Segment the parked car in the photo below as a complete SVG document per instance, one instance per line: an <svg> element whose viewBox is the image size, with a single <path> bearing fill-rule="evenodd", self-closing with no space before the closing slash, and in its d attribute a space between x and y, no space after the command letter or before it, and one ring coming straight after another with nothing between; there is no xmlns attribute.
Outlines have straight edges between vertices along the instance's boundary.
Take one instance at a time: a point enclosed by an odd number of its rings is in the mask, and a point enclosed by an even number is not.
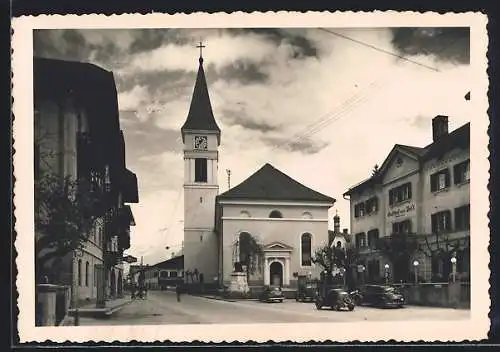
<svg viewBox="0 0 500 352"><path fill-rule="evenodd" d="M361 304L366 304L379 307L403 307L406 303L404 295L395 287L380 285L363 285L360 290L360 298Z"/></svg>
<svg viewBox="0 0 500 352"><path fill-rule="evenodd" d="M259 299L262 302L277 302L281 303L285 300L284 294L282 291L281 287L277 286L265 286L263 289L262 293L260 294Z"/></svg>
<svg viewBox="0 0 500 352"><path fill-rule="evenodd" d="M300 284L297 290L295 298L297 302L301 302L308 301L313 302L315 298L316 294L316 290L317 286L315 284L308 282L309 283Z"/></svg>
<svg viewBox="0 0 500 352"><path fill-rule="evenodd" d="M350 311L354 310L355 305L351 297L348 292L343 289L339 288L328 288L324 289L318 289L315 300L315 305L318 310L322 309L324 306L328 306L332 309L337 310L347 309Z"/></svg>

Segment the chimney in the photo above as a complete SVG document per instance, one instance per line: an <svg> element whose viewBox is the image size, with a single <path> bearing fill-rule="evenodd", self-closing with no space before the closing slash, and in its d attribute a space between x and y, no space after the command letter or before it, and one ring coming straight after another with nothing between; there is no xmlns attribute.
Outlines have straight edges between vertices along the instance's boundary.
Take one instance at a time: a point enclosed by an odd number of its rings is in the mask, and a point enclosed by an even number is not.
<svg viewBox="0 0 500 352"><path fill-rule="evenodd" d="M437 115L439 116L434 117L432 121L433 142L435 142L445 135L448 135L448 116L441 115Z"/></svg>

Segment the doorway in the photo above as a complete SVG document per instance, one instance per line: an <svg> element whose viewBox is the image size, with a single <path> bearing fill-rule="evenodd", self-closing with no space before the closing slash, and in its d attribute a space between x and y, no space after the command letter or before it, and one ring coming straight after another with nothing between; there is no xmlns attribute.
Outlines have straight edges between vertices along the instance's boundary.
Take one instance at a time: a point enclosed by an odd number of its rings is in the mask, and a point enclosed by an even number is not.
<svg viewBox="0 0 500 352"><path fill-rule="evenodd" d="M271 285L276 286L283 286L283 265L279 262L273 262L270 266L270 281Z"/></svg>

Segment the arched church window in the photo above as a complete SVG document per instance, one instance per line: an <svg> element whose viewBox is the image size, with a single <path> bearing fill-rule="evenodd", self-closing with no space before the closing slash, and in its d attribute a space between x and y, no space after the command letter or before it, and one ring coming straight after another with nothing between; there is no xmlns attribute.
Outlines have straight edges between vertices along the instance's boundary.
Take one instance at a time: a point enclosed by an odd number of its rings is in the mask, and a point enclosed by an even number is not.
<svg viewBox="0 0 500 352"><path fill-rule="evenodd" d="M304 266L311 266L312 262L312 238L311 234L307 233L301 235L301 265Z"/></svg>
<svg viewBox="0 0 500 352"><path fill-rule="evenodd" d="M251 217L251 215L248 211L244 210L243 209L240 213L241 218L242 217L249 218Z"/></svg>
<svg viewBox="0 0 500 352"><path fill-rule="evenodd" d="M302 218L305 219L312 219L313 217L311 213L309 212L303 212L302 214Z"/></svg>
<svg viewBox="0 0 500 352"><path fill-rule="evenodd" d="M269 214L269 218L283 218L282 214L281 212L277 210L274 210Z"/></svg>

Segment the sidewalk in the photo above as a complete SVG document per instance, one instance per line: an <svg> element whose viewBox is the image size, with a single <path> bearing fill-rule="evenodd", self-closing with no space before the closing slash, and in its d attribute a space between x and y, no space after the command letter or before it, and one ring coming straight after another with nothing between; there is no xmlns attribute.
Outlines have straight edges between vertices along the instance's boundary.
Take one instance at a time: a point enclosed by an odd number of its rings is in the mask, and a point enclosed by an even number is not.
<svg viewBox="0 0 500 352"><path fill-rule="evenodd" d="M125 298L120 298L106 301L105 308L97 308L95 303L84 305L78 308L78 313L79 317L84 317L99 318L101 319L109 317L129 304L133 302L129 297L123 297ZM69 326L73 325L76 309L69 309L67 314L60 325L63 326Z"/></svg>

